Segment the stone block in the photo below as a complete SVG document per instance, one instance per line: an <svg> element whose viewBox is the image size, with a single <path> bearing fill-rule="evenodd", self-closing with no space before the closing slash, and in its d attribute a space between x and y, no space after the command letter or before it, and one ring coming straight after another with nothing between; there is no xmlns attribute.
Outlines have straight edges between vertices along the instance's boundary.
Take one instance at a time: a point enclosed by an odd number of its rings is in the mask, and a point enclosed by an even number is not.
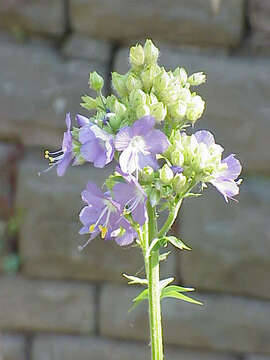
<svg viewBox="0 0 270 360"><path fill-rule="evenodd" d="M37 336L34 340L33 344L32 355L32 360L62 360L60 359L72 360L75 358L79 360L89 360L89 354L91 354L91 360L141 360L150 359L150 349L148 345L134 342L120 341L113 341L108 339L65 336L59 336L55 337L49 336ZM195 360L199 359L204 360L234 360L233 356L226 355L201 351L200 352L184 349L172 347L168 348L166 346L165 353L167 358L171 360Z"/></svg>
<svg viewBox="0 0 270 360"><path fill-rule="evenodd" d="M82 333L89 334L94 331L95 321L95 313L94 296L95 290L93 286L80 284L40 281L36 281L19 277L14 277L9 276L0 278L0 285L1 289L0 298L0 306L1 310L0 319L0 329L7 331L49 331L65 333Z"/></svg>
<svg viewBox="0 0 270 360"><path fill-rule="evenodd" d="M244 298L236 296L194 293L193 297L204 302L203 306L194 305L172 299L164 299L162 308L163 312L164 336L166 343L214 351L270 353L270 339L269 328L270 302ZM125 286L119 287L108 285L103 287L101 294L100 323L100 330L102 335L114 338L141 340L148 341L148 323L147 304L141 304L134 310L128 313L132 303L132 299L138 295L139 289Z"/></svg>
<svg viewBox="0 0 270 360"><path fill-rule="evenodd" d="M244 2L241 0L224 0L220 1L217 7L213 7L213 2L209 0L176 1L170 0L165 2L161 0L151 2L140 0L135 2L131 0L90 0L71 0L71 23L74 30L86 34L97 37L122 43L129 43L147 37L177 44L188 43L205 46L234 46L238 44L242 37L244 23L243 19L244 13Z"/></svg>
<svg viewBox="0 0 270 360"><path fill-rule="evenodd" d="M81 95L92 92L88 89L88 81L89 71L96 70L106 77L106 70L104 65L96 61L84 61L73 59L64 61L57 51L44 42L22 43L14 43L0 38L0 67L6 70L1 73L0 92L0 106L1 110L0 121L0 133L2 138L15 139L27 145L60 146L65 126L65 116L66 112L88 114L80 107Z"/></svg>
<svg viewBox="0 0 270 360"><path fill-rule="evenodd" d="M23 337L18 335L9 335L3 334L5 335L0 335L0 359L3 360L26 360L26 346L25 341Z"/></svg>
<svg viewBox="0 0 270 360"><path fill-rule="evenodd" d="M180 254L180 270L182 278L186 284L203 289L224 291L249 295L253 296L270 298L270 289L268 285L268 276L270 269L269 259L268 255L270 251L270 229L269 224L270 202L269 181L265 179L245 177L238 199L239 203L231 201L228 205L215 190L208 191L200 198L185 201L180 218L179 235L193 248L191 252Z"/></svg>
<svg viewBox="0 0 270 360"><path fill-rule="evenodd" d="M269 71L269 59L246 58L234 56L226 57L218 55L195 52L178 51L162 46L161 50L160 63L170 70L178 66L182 66L187 69L189 73L203 71L207 74L207 82L198 88L198 93L202 95L207 104L205 114L196 124L196 129L208 129L215 134L216 142L224 146L226 153L235 153L240 158L245 170L260 171L266 171L270 169L270 154L268 150L268 135L270 131L269 113L270 109L268 100L270 91L270 77L266 75ZM121 73L125 73L128 67L128 49L123 49L116 54L115 69Z"/></svg>
<svg viewBox="0 0 270 360"><path fill-rule="evenodd" d="M44 35L57 36L64 35L66 23L64 5L64 0L49 0L45 1L39 0L19 0L13 1L3 0L0 5L0 28L9 30L10 31L18 33L27 34L36 33Z"/></svg>
<svg viewBox="0 0 270 360"><path fill-rule="evenodd" d="M269 21L270 13L270 4L268 0L249 0L249 18L251 30L251 46L254 52L261 54L265 54L270 55L270 25Z"/></svg>

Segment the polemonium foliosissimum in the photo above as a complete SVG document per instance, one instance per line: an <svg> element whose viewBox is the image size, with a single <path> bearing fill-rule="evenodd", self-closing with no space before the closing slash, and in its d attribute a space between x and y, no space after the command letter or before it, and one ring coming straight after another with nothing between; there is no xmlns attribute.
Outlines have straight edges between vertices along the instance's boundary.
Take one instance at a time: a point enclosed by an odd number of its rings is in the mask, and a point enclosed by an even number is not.
<svg viewBox="0 0 270 360"><path fill-rule="evenodd" d="M119 158L119 162L121 169L124 173L131 174L135 172L137 175L139 170L147 166L157 169L158 168L158 164L156 160L156 154L161 154L166 150L169 145L169 141L164 133L154 128L155 120L152 116L144 116L132 125L121 129L117 134L115 140L115 148L122 153Z"/></svg>

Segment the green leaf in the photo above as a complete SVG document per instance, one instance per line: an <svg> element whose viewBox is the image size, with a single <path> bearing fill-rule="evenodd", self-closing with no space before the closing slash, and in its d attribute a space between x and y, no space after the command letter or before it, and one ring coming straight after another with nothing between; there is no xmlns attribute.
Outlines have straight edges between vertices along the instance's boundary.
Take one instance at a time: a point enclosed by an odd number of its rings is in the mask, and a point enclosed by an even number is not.
<svg viewBox="0 0 270 360"><path fill-rule="evenodd" d="M194 197L198 197L203 195L199 193L189 193L187 194L182 198Z"/></svg>
<svg viewBox="0 0 270 360"><path fill-rule="evenodd" d="M191 303L193 303L199 305L203 305L203 303L180 293L174 291L170 291L164 296L161 297L164 298L174 298L185 301Z"/></svg>
<svg viewBox="0 0 270 360"><path fill-rule="evenodd" d="M160 253L159 260L162 261L166 260L168 256L171 252L172 251L168 251L168 252L161 254Z"/></svg>
<svg viewBox="0 0 270 360"><path fill-rule="evenodd" d="M129 312L136 308L143 300L147 300L148 298L148 288L144 290L137 296L137 297L133 299L133 303L134 303L130 310L129 311Z"/></svg>
<svg viewBox="0 0 270 360"><path fill-rule="evenodd" d="M148 280L146 279L142 279L131 275L123 274L123 276L129 280L128 284L135 284L148 285Z"/></svg>
<svg viewBox="0 0 270 360"><path fill-rule="evenodd" d="M189 288L183 287L176 285L170 285L163 289L162 294L166 294L166 293L171 291L180 292L190 292L196 290L193 288Z"/></svg>
<svg viewBox="0 0 270 360"><path fill-rule="evenodd" d="M185 245L183 241L179 239L174 236L166 236L162 239L164 239L169 242L176 247L182 250L191 250L191 248L186 245Z"/></svg>
<svg viewBox="0 0 270 360"><path fill-rule="evenodd" d="M167 285L174 281L174 279L175 278L171 277L160 281L159 284L160 290L164 289Z"/></svg>

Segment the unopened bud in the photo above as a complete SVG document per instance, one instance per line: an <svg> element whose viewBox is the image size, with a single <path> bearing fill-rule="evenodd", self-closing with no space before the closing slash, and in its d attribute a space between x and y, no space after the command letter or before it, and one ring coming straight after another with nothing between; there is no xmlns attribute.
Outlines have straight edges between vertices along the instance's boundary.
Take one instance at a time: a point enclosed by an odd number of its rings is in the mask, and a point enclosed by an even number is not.
<svg viewBox="0 0 270 360"><path fill-rule="evenodd" d="M189 75L188 82L193 86L197 86L205 82L206 80L206 75L202 72L197 72L199 73L195 73L190 76Z"/></svg>
<svg viewBox="0 0 270 360"><path fill-rule="evenodd" d="M89 81L90 89L91 87L94 91L98 92L103 88L104 82L103 78L95 71L91 73L90 73L89 77Z"/></svg>
<svg viewBox="0 0 270 360"><path fill-rule="evenodd" d="M160 122L164 120L167 114L167 110L165 105L161 102L159 102L152 105L151 106L151 115L158 121L156 122Z"/></svg>
<svg viewBox="0 0 270 360"><path fill-rule="evenodd" d="M113 110L116 114L117 115L121 116L122 115L126 112L126 106L117 100L114 103Z"/></svg>
<svg viewBox="0 0 270 360"><path fill-rule="evenodd" d="M130 63L132 68L136 69L140 66L144 64L144 51L143 47L139 44L137 44L137 45L130 48L130 53L129 57Z"/></svg>
<svg viewBox="0 0 270 360"><path fill-rule="evenodd" d="M145 43L144 48L145 62L148 64L156 63L159 55L159 51L158 49L153 43L150 39L147 39Z"/></svg>
<svg viewBox="0 0 270 360"><path fill-rule="evenodd" d="M183 154L179 151L176 150L171 153L171 160L173 165L181 167L182 166L184 162L184 158Z"/></svg>
<svg viewBox="0 0 270 360"><path fill-rule="evenodd" d="M188 104L187 109L186 116L189 121L194 122L199 119L202 115L204 110L205 104L205 103L199 95L197 95L191 97L191 101Z"/></svg>
<svg viewBox="0 0 270 360"><path fill-rule="evenodd" d="M149 66L141 73L141 79L145 90L148 91L150 90L153 85L154 78L158 75L160 71L160 67L156 64L153 64Z"/></svg>
<svg viewBox="0 0 270 360"><path fill-rule="evenodd" d="M176 174L174 178L172 183L174 191L177 193L180 193L182 191L184 186L185 186L186 182L186 178L182 173L180 174Z"/></svg>
<svg viewBox="0 0 270 360"><path fill-rule="evenodd" d="M174 121L175 120L182 120L185 116L187 108L187 104L184 102L180 100L178 101L169 107L170 114Z"/></svg>
<svg viewBox="0 0 270 360"><path fill-rule="evenodd" d="M126 86L129 92L130 92L135 89L140 89L142 88L142 84L141 80L130 74L127 79L126 82Z"/></svg>
<svg viewBox="0 0 270 360"><path fill-rule="evenodd" d="M121 122L121 116L116 115L112 115L114 116L109 117L109 122L112 128L116 131L118 129L119 129Z"/></svg>
<svg viewBox="0 0 270 360"><path fill-rule="evenodd" d="M140 171L139 176L140 182L142 182L144 184L148 184L152 182L154 178L154 171L152 167L148 166L144 168Z"/></svg>
<svg viewBox="0 0 270 360"><path fill-rule="evenodd" d="M130 94L129 98L131 103L134 108L138 108L136 107L141 106L146 104L146 94L140 89L134 89Z"/></svg>
<svg viewBox="0 0 270 360"><path fill-rule="evenodd" d="M124 97L128 95L128 91L126 87L126 76L124 75L118 74L117 72L113 72L112 75L112 84L117 93L122 97Z"/></svg>
<svg viewBox="0 0 270 360"><path fill-rule="evenodd" d="M164 184L169 185L172 181L174 176L173 172L167 164L165 164L159 171L160 179Z"/></svg>
<svg viewBox="0 0 270 360"><path fill-rule="evenodd" d="M178 67L174 70L173 74L182 85L185 85L187 81L188 78L186 70L184 68L180 68Z"/></svg>
<svg viewBox="0 0 270 360"><path fill-rule="evenodd" d="M150 115L150 110L149 106L145 105L142 105L138 107L136 111L136 114L138 118L140 118L147 115Z"/></svg>
<svg viewBox="0 0 270 360"><path fill-rule="evenodd" d="M159 74L155 78L153 83L156 91L159 92L160 92L167 88L171 80L169 75L167 73L165 69L163 68Z"/></svg>

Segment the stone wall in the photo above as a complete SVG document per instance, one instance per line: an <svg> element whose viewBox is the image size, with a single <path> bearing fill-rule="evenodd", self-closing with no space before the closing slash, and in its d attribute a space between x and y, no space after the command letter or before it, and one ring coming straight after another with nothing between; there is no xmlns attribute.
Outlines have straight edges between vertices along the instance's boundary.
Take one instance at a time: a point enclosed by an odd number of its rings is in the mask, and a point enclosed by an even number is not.
<svg viewBox="0 0 270 360"><path fill-rule="evenodd" d="M161 48L160 62L171 68L181 64L190 71L206 71L209 81L200 89L207 102L207 110L196 128L206 128L215 132L217 140L227 149L237 154L244 164L244 181L238 203L225 204L220 195L210 189L206 197L186 201L174 230L193 248L193 252L181 253L173 252L169 262L162 265L162 276L174 275L178 284L197 287L197 297L205 303L203 307L167 300L163 307L166 348L166 358L172 360L270 360L270 288L269 283L270 255L270 159L269 146L270 124L270 8L268 0L182 0L176 1L144 0L2 0L0 7L0 302L0 360L127 360L141 360L149 358L147 312L146 303L129 313L132 298L138 293L138 288L127 286L122 273L141 273L143 264L138 249L132 246L123 249L111 242L95 241L82 252L78 252L79 236L78 212L81 206L80 193L88 179L99 183L112 169L94 170L85 166L69 169L65 177L59 179L53 171L38 177L37 173L48 165L42 157L44 148L60 146L66 112L87 114L79 106L81 95L89 91L87 84L89 71L97 70L105 76L107 92L110 88L110 70L125 72L127 67L127 45L150 36Z"/></svg>

